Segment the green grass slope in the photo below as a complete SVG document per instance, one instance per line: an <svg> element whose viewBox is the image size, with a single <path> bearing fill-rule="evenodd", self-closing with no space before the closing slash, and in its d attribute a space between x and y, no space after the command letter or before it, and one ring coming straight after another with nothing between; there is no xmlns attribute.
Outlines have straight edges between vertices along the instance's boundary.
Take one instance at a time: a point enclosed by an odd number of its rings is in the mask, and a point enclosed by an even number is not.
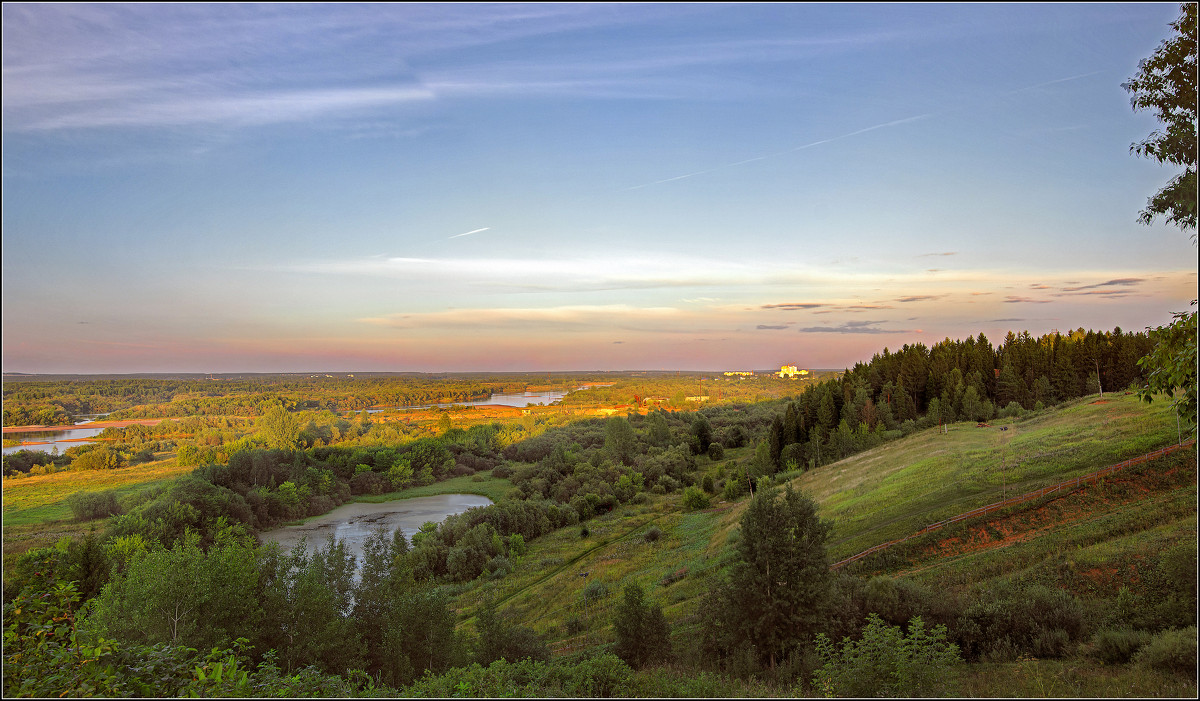
<svg viewBox="0 0 1200 701"><path fill-rule="evenodd" d="M907 536L924 526L983 505L1093 471L1176 442L1175 415L1162 403L1146 406L1129 395L1106 395L1103 401L1095 396L1021 419L997 421L985 429L968 422L925 431L795 477L791 484L813 496L833 526L829 546L830 560L837 561L882 542ZM699 628L701 596L714 585L730 555L745 500L701 512L685 513L678 497L670 495L623 507L587 523L589 534L581 538L579 527L567 528L535 541L514 572L497 580L480 579L454 588L463 618L471 619L486 600L494 601L511 620L537 630L561 653L612 641L611 613L626 582L638 581L653 601L662 605L677 641L686 641ZM1134 495L1082 519L1077 533L1045 527L1021 543L983 556L1017 564L986 569L997 577L1030 570L1043 580L1059 577L1063 566L1056 559L1066 549L1084 547L1072 562L1087 572L1096 563L1130 558L1132 552L1166 546L1195 531L1195 469L1143 495ZM967 583L962 572L983 572L981 561L958 566L935 564L939 554L918 567L907 560L884 568L876 562L859 571L864 576L883 571L938 584L944 579ZM661 529L664 537L651 542L642 537L652 525ZM1177 461L1194 462L1194 450L1177 454ZM1015 506L995 518L1023 510ZM1044 508L1044 504L1029 501L1029 508ZM589 583L594 597L584 596ZM1032 550L1021 559L1021 548Z"/></svg>

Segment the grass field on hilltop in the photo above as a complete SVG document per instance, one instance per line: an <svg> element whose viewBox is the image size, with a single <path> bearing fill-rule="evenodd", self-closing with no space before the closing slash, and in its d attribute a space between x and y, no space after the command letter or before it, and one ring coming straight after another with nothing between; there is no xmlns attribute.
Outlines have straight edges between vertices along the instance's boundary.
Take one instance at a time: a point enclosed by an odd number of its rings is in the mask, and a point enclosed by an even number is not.
<svg viewBox="0 0 1200 701"><path fill-rule="evenodd" d="M1093 395L1058 409L1044 411L1024 419L995 420L990 427L980 428L973 422L951 424L945 433L935 427L810 471L791 482L820 503L822 517L831 521L830 557L837 561L877 544L911 534L921 527L990 503L1082 475L1176 442L1174 414L1164 402L1146 405L1131 395L1107 395L1104 401Z"/></svg>

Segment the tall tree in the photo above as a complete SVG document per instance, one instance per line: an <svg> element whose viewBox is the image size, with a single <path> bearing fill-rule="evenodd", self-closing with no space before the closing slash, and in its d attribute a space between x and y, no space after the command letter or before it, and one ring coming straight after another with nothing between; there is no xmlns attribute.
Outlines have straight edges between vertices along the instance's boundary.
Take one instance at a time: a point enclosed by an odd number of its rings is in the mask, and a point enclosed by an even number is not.
<svg viewBox="0 0 1200 701"><path fill-rule="evenodd" d="M1198 57L1197 30L1198 7L1196 3L1182 3L1180 18L1170 25L1177 33L1163 42L1151 57L1140 62L1138 74L1122 86L1132 94L1131 103L1134 110L1151 109L1165 126L1165 132L1155 131L1144 141L1130 147L1134 153L1185 168L1150 199L1139 220L1148 225L1156 216L1164 216L1168 222L1192 232L1192 243L1196 244L1197 212L1197 135L1198 109L1196 84ZM1174 403L1181 420L1186 421L1191 432L1196 433L1197 401L1196 350L1197 324L1195 311L1175 313L1172 324L1158 328L1154 333L1156 345L1153 351L1138 362L1146 371L1148 383L1138 394L1149 403L1154 393L1162 392L1171 397L1180 392Z"/></svg>
<svg viewBox="0 0 1200 701"><path fill-rule="evenodd" d="M272 448L291 449L296 447L302 427L300 419L281 405L276 405L258 419L257 426L268 446Z"/></svg>
<svg viewBox="0 0 1200 701"><path fill-rule="evenodd" d="M719 639L718 646L726 650L756 649L762 662L773 666L796 647L810 643L823 620L831 590L831 576L824 546L830 526L818 517L816 504L811 498L793 490L790 483L782 494L777 488L763 488L752 499L740 522L742 536L737 547L737 555L726 584L715 590L712 605L711 635Z"/></svg>
<svg viewBox="0 0 1200 701"><path fill-rule="evenodd" d="M1198 114L1196 82L1197 62L1197 3L1181 4L1181 16L1170 26L1177 31L1175 35L1163 41L1151 57L1140 62L1137 75L1121 86L1132 94L1131 105L1135 111L1151 109L1165 126L1165 131L1154 131L1144 141L1131 145L1131 151L1141 156L1183 167L1183 172L1175 176L1157 193L1149 199L1147 207L1141 213L1140 220L1147 225L1159 216L1164 216L1169 223L1194 231L1197 226L1197 127Z"/></svg>
<svg viewBox="0 0 1200 701"><path fill-rule="evenodd" d="M671 657L671 646L668 627L659 605L653 605L646 601L642 587L637 582L625 585L623 598L614 615L614 626L616 637L615 654L635 669L657 661L668 661Z"/></svg>

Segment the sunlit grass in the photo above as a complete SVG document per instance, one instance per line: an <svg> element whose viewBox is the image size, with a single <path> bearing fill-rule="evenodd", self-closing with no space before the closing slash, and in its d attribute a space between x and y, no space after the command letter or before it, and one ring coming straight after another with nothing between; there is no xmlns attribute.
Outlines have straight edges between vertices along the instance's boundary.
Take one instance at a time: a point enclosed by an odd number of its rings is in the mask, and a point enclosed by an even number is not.
<svg viewBox="0 0 1200 701"><path fill-rule="evenodd" d="M66 503L67 498L76 492L116 490L118 497L162 483L192 472L193 467L182 467L176 464L173 454L159 454L171 456L143 464L111 470L81 471L68 470L50 474L3 479L3 512L5 531L11 526L48 522L71 518L72 514Z"/></svg>
<svg viewBox="0 0 1200 701"><path fill-rule="evenodd" d="M1172 443L1176 439L1174 416L1165 404L1138 404L1136 397L1110 395L1100 404L1095 396L1080 400L1061 410L1042 413L1023 420L995 420L990 428L979 428L973 423L955 423L945 433L933 428L808 472L793 481L794 485L818 500L822 516L833 523L829 550L834 560L852 555L878 543L909 535L923 526L996 501L1081 475Z"/></svg>

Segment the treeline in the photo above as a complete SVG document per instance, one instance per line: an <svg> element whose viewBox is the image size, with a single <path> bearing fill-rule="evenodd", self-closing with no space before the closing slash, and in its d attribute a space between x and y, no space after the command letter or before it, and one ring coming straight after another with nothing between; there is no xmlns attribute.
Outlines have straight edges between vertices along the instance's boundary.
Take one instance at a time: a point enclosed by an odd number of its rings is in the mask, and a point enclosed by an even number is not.
<svg viewBox="0 0 1200 701"><path fill-rule="evenodd" d="M706 397L705 404L729 402L757 402L802 392L806 386L820 378L834 373L815 373L795 379L782 379L770 374L742 379L725 377L722 373L699 373L691 372L610 379L608 383L569 394L560 402L565 406L579 406L594 405L669 406L676 409L695 408L701 404L695 398Z"/></svg>
<svg viewBox="0 0 1200 701"><path fill-rule="evenodd" d="M483 400L495 392L523 391L530 386L560 385L563 390L574 389L584 378L539 375L521 376L447 376L417 377L313 377L267 376L250 379L194 380L166 379L28 380L6 381L3 390L3 426L67 424L74 415L109 414L111 418L151 418L225 414L257 417L264 404L281 403L291 409L325 409L336 412L355 411L379 405L414 405Z"/></svg>
<svg viewBox="0 0 1200 701"><path fill-rule="evenodd" d="M1065 336L1058 333L1035 338L1026 332L1007 335L1002 345L994 348L983 334L960 341L945 340L929 348L922 344L906 345L894 353L886 349L866 363L858 363L838 378L820 383L787 404L785 412L774 418L765 442L760 444L754 465L760 474L826 464L919 429L957 421L987 421L997 417L1018 417L1057 403L1104 391L1125 391L1145 383L1138 362L1153 345L1145 333L1125 334L1117 327L1112 333L1077 330Z"/></svg>

